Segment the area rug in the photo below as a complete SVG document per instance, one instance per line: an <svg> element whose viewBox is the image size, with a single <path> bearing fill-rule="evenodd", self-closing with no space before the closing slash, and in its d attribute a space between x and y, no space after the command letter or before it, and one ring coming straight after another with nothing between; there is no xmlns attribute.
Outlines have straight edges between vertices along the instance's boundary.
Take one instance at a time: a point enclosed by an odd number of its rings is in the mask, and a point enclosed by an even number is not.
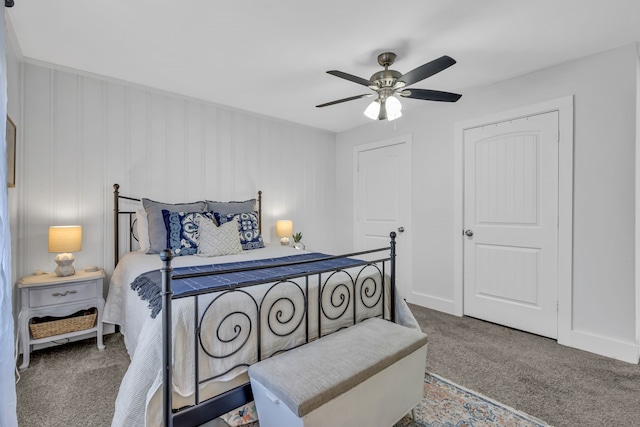
<svg viewBox="0 0 640 427"><path fill-rule="evenodd" d="M543 421L537 419L456 384L439 376L427 373L425 377L424 390L424 397L416 407L415 411L416 421L406 416L393 427L486 427L490 426L519 427L548 427L549 425Z"/></svg>

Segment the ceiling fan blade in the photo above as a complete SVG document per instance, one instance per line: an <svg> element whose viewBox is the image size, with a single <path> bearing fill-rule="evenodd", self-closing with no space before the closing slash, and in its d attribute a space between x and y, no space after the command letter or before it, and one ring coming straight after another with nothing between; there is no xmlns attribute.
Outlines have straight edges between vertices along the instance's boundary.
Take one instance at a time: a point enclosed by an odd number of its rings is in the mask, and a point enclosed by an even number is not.
<svg viewBox="0 0 640 427"><path fill-rule="evenodd" d="M326 73L348 80L365 86L369 86L373 85L376 86L372 82L363 78L346 73L340 71L334 70L331 70Z"/></svg>
<svg viewBox="0 0 640 427"><path fill-rule="evenodd" d="M369 97L373 95L371 94L361 94L363 95L359 95L341 99L333 101L318 105L315 106L318 108L320 108L337 104L366 97Z"/></svg>
<svg viewBox="0 0 640 427"><path fill-rule="evenodd" d="M398 93L402 96L409 98L425 100L448 102L456 102L463 95L453 93L440 91L421 89L408 89Z"/></svg>
<svg viewBox="0 0 640 427"><path fill-rule="evenodd" d="M397 79L397 80L405 83L405 86L408 86L440 72L456 63L454 59L446 55L445 55L437 59L429 62L410 71Z"/></svg>

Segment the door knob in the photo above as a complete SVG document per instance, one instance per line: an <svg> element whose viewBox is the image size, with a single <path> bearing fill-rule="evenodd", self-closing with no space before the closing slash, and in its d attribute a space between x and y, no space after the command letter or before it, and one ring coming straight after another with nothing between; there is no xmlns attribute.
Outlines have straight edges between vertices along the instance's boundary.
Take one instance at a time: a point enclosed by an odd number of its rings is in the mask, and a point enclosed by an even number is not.
<svg viewBox="0 0 640 427"><path fill-rule="evenodd" d="M468 229L463 233L468 237L472 237L473 235L473 231L469 229Z"/></svg>
<svg viewBox="0 0 640 427"><path fill-rule="evenodd" d="M399 233L403 233L405 231L404 228L405 227L399 227L398 230Z"/></svg>

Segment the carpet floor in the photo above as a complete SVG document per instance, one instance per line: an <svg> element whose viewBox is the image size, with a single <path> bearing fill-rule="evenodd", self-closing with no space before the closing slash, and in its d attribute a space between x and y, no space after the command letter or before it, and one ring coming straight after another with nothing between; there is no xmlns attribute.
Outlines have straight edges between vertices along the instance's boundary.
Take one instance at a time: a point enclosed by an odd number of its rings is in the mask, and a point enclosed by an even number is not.
<svg viewBox="0 0 640 427"><path fill-rule="evenodd" d="M97 349L95 338L71 343L32 352L29 367L20 373L20 380L16 386L18 423L20 427L103 427L110 426L114 410L114 403L122 380L130 361L124 345L123 335L119 334L104 335L105 350L101 351Z"/></svg>
<svg viewBox="0 0 640 427"><path fill-rule="evenodd" d="M640 426L640 365L627 363L557 344L554 340L523 332L468 317L458 317L416 306L409 306L423 329L429 336L429 346L426 366L427 372L435 373L454 382L556 426L631 427Z"/></svg>
<svg viewBox="0 0 640 427"><path fill-rule="evenodd" d="M633 365L562 346L552 340L466 317L461 318L411 305L411 309L423 329L430 337L426 371L468 389L558 427L570 426L640 426L640 365ZM97 351L94 338L87 340L33 352L29 368L23 372L16 387L18 400L18 420L21 427L109 426L120 382L130 362L120 334L105 335L105 351ZM418 426L443 426L456 424L438 424L437 420L432 423L414 424Z"/></svg>

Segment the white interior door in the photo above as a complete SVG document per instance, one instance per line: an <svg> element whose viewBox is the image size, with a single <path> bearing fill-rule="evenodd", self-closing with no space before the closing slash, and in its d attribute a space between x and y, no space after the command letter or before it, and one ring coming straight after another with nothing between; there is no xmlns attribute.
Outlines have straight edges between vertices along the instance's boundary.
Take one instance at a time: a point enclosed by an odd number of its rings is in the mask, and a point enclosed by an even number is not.
<svg viewBox="0 0 640 427"><path fill-rule="evenodd" d="M522 330L557 339L558 209L558 112L551 112L516 120L465 130L464 135L464 314Z"/></svg>
<svg viewBox="0 0 640 427"><path fill-rule="evenodd" d="M355 250L366 250L388 246L390 241L390 232L395 231L397 235L397 257L396 282L398 293L406 299L410 291L411 265L411 207L410 203L411 187L411 168L410 141L407 137L402 139L356 147L354 155L356 163L354 212L355 210L354 243Z"/></svg>

